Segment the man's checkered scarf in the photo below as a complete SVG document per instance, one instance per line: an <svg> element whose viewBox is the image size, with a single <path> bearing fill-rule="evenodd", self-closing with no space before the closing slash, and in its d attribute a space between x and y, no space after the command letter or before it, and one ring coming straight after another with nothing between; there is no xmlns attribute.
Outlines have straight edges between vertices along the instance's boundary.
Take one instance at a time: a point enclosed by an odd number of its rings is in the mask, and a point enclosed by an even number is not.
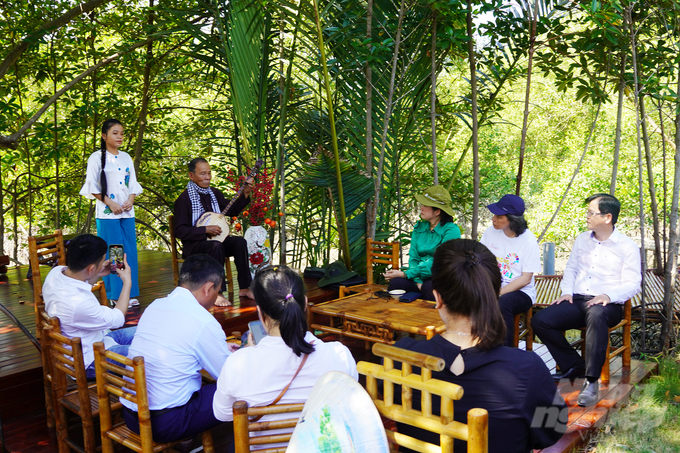
<svg viewBox="0 0 680 453"><path fill-rule="evenodd" d="M195 225L197 221L205 211L201 202L199 194L209 194L211 198L212 211L218 213L220 212L219 205L217 200L213 192L210 188L202 188L190 180L187 186L187 191L191 202L192 212L192 225Z"/></svg>

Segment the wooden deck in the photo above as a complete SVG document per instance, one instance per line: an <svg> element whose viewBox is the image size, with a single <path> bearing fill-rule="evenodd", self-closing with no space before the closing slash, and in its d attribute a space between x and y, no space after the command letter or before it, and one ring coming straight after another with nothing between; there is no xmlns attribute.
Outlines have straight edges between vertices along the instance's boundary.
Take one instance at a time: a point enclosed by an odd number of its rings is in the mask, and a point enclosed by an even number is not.
<svg viewBox="0 0 680 453"><path fill-rule="evenodd" d="M42 452L57 453L56 436L46 428L42 379L39 354L31 342L4 314L0 313L0 412L6 450L10 452L35 453ZM596 406L589 408L581 408L576 405L576 398L583 382L578 379L572 387L568 382L560 384L560 392L569 405L569 427L563 438L555 446L542 450L542 453L570 452L572 448L584 444L592 432L606 421L609 412L625 404L635 385L645 380L656 369L655 365L634 360L630 369L622 369L620 359L616 359L611 364L612 378L608 384L601 384L600 400ZM165 296L173 289L172 269L169 253L145 251L139 253L140 276L139 281L141 292L140 307L128 310L127 325L135 325L145 307L157 298ZM31 282L26 279L27 266L9 269L6 276L0 276L0 302L12 312L31 332L35 333L32 289ZM228 334L234 331L244 332L247 328L247 323L257 317L253 301L243 298L230 307L213 309L213 313ZM343 339L357 360L375 360L370 351L366 351L363 341ZM308 297L313 301L318 302L332 299L332 294L319 288L310 280ZM534 343L534 351L541 357L550 369L554 369L554 362L543 345ZM224 436L216 432L216 445L225 445ZM217 451L226 451L223 447Z"/></svg>

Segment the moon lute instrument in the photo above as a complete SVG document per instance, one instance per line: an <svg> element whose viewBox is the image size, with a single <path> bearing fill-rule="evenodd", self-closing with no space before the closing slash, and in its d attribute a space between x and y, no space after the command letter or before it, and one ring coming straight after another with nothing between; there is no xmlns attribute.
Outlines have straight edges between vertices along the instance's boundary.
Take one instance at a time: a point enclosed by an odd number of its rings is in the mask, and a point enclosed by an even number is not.
<svg viewBox="0 0 680 453"><path fill-rule="evenodd" d="M229 235L230 229L229 225L227 221L226 214L233 204L241 195L245 187L245 181L240 187L236 194L227 206L221 213L207 212L203 213L196 222L195 226L200 227L214 225L219 226L222 232L218 235L210 237L209 240L215 240L222 242ZM263 160L258 159L255 165L251 170L247 178L246 179L255 177L260 168L263 164Z"/></svg>

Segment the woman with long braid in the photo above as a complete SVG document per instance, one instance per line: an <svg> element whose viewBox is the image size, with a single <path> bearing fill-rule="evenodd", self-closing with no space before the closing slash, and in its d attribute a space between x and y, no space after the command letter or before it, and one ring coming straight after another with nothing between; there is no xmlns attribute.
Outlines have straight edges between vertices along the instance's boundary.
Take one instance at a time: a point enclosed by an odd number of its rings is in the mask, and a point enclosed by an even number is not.
<svg viewBox="0 0 680 453"><path fill-rule="evenodd" d="M140 304L135 297L139 295L137 251L135 226L134 203L135 197L142 193L142 188L137 181L132 158L127 153L118 150L123 143L124 131L121 122L116 119L108 119L102 124L100 149L94 152L88 160L86 180L79 194L90 199L96 198L96 223L98 236L104 239L108 245L115 244L122 244L127 255L127 260L132 272L132 282L130 306ZM115 274L104 277L108 300L116 301L119 297L122 287L122 281Z"/></svg>

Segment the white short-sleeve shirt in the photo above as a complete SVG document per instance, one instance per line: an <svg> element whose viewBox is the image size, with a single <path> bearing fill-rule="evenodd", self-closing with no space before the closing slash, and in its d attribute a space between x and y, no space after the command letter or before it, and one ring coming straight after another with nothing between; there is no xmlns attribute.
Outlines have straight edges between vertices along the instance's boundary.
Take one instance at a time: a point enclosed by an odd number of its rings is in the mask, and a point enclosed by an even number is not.
<svg viewBox="0 0 680 453"><path fill-rule="evenodd" d="M102 306L97 298L92 292L92 286L88 283L66 276L63 272L68 268L65 266L57 266L50 271L43 285L43 296L45 303L45 309L49 315L59 319L62 332L68 338L81 337L84 364L87 367L94 362L93 343L99 341L103 341L108 329L114 329L122 327L125 322L125 316L121 310Z"/></svg>
<svg viewBox="0 0 680 453"><path fill-rule="evenodd" d="M140 195L143 190L136 178L133 159L127 153L120 151L118 156L106 151L106 163L104 171L106 176L108 196L112 200L121 205L127 200L130 194ZM90 199L94 198L92 194L101 193L100 179L101 167L101 151L96 151L89 157L88 162L86 180L79 194ZM114 214L108 206L100 200L96 200L96 219L111 219L134 218L134 207L129 211L124 211L120 214Z"/></svg>
<svg viewBox="0 0 680 453"><path fill-rule="evenodd" d="M202 385L201 369L205 369L212 377L217 378L221 368L230 353L226 341L226 336L220 324L212 314L202 306L188 289L179 286L167 297L155 300L146 308L139 321L135 335L128 352L129 359L139 356L144 357L145 363L149 409L158 410L183 406ZM121 404L137 412L137 405L121 398Z"/></svg>
<svg viewBox="0 0 680 453"><path fill-rule="evenodd" d="M291 380L302 360L286 345L281 337L265 336L256 346L246 347L235 352L226 360L219 377L213 403L214 416L222 421L233 421L232 405L239 400L246 401L250 407L270 405ZM347 347L338 342L324 343L308 331L304 339L309 343L313 342L315 349L309 356L304 366L292 382L287 391L277 404L305 403L316 381L324 374L330 371L339 371L350 375L353 379L359 380L355 361ZM261 422L287 418L287 414L275 414L262 417ZM289 433L293 430L280 430L281 433ZM278 446L285 447L285 443Z"/></svg>
<svg viewBox="0 0 680 453"><path fill-rule="evenodd" d="M525 272L536 274L542 272L540 252L537 240L533 233L528 229L521 235L511 238L506 235L503 230L497 230L491 225L484 233L480 241L496 256L502 277L502 288ZM533 275L531 281L520 290L531 298L532 303L536 303L535 281Z"/></svg>

